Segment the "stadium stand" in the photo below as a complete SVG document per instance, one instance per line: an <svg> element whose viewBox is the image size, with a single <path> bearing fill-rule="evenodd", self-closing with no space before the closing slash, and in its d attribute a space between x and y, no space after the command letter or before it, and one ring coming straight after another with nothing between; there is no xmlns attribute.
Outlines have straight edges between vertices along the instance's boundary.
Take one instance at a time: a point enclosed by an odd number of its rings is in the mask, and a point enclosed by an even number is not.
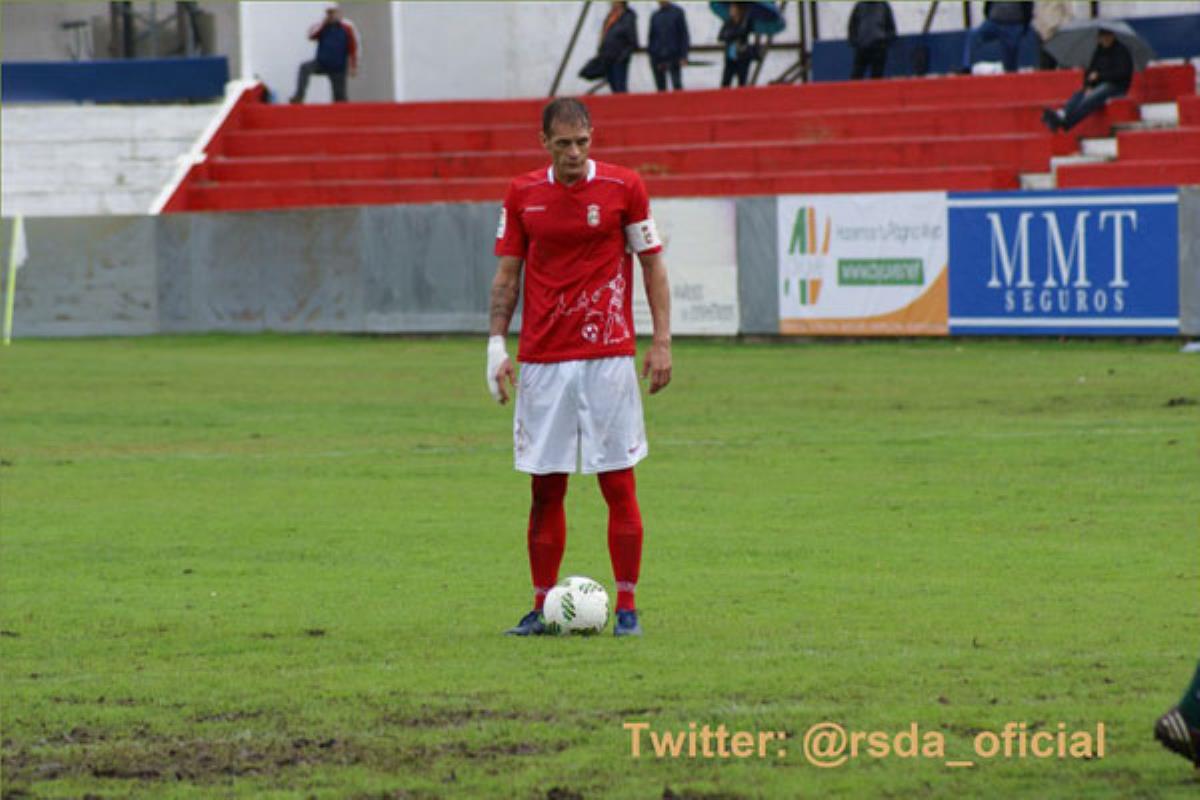
<svg viewBox="0 0 1200 800"><path fill-rule="evenodd" d="M1171 102L1195 94L1195 71L1190 65L1154 67L1138 75L1129 96L1115 101L1069 133L1046 133L1039 120L1042 106L1059 103L1081 83L1079 71L1067 71L765 87L757 89L595 97L590 100L597 130L594 156L639 169L655 197L934 189L983 190L1020 188L1022 174L1052 172L1052 159L1078 152L1080 139L1110 135L1114 125L1138 121L1140 104ZM252 93L245 95L165 206L164 211L252 209L353 204L497 200L513 175L545 163L534 129L543 100L390 104L355 104L295 107L263 105ZM1060 170L1070 179L1076 168Z"/></svg>
<svg viewBox="0 0 1200 800"><path fill-rule="evenodd" d="M129 106L44 105L5 105L2 112L3 170L2 204L4 216L81 216L111 214L146 214L177 168L178 158L188 152L219 108L215 105Z"/></svg>
<svg viewBox="0 0 1200 800"><path fill-rule="evenodd" d="M1177 105L1178 127L1163 129L1123 130L1116 134L1116 159L1090 164L1065 165L1057 170L1057 185L1066 188L1095 188L1100 187L1174 185L1200 183L1200 96L1191 94L1178 97Z"/></svg>

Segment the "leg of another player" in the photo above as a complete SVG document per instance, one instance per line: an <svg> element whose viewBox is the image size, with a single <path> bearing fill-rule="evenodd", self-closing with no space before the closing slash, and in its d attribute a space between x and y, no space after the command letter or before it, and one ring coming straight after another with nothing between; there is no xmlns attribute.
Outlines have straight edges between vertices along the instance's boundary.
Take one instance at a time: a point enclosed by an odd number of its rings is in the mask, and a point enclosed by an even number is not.
<svg viewBox="0 0 1200 800"><path fill-rule="evenodd" d="M1200 663L1190 684L1179 704L1159 718L1155 726L1155 737L1165 747L1191 761L1195 767L1200 768Z"/></svg>
<svg viewBox="0 0 1200 800"><path fill-rule="evenodd" d="M643 526L636 495L636 484L632 467L622 470L600 473L598 477L600 487L609 509L608 536L609 552L617 588L617 623L614 629L616 635L640 635L641 629L637 619L635 592L640 570L643 540Z"/></svg>

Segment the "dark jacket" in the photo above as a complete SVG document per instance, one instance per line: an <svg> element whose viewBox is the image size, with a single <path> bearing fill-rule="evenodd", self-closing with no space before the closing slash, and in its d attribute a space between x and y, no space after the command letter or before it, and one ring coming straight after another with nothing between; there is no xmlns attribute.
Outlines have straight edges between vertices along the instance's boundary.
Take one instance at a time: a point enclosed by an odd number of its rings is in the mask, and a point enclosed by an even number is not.
<svg viewBox="0 0 1200 800"><path fill-rule="evenodd" d="M672 3L655 11L650 18L648 48L649 57L652 63L677 63L687 59L690 43L690 35L684 11L678 6Z"/></svg>
<svg viewBox="0 0 1200 800"><path fill-rule="evenodd" d="M896 28L893 13L888 2L879 2L875 0L865 0L855 4L849 21L848 32L849 44L856 49L865 49L882 44L889 44L896 36Z"/></svg>
<svg viewBox="0 0 1200 800"><path fill-rule="evenodd" d="M617 63L626 60L631 57L638 45L636 18L636 13L630 8L626 7L624 12L611 27L604 33L599 47L598 54L603 60L609 63Z"/></svg>
<svg viewBox="0 0 1200 800"><path fill-rule="evenodd" d="M1133 62L1129 50L1118 40L1113 43L1111 47L1105 48L1098 45L1086 70L1084 81L1086 86L1093 86L1102 83L1112 83L1127 91L1132 80L1133 74ZM1088 77L1093 71L1099 75L1097 81L1089 81Z"/></svg>
<svg viewBox="0 0 1200 800"><path fill-rule="evenodd" d="M737 61L755 56L756 50L748 43L751 32L751 22L749 13L745 13L740 23L735 21L731 18L725 21L718 34L718 39L726 45L725 54L727 59L731 61Z"/></svg>
<svg viewBox="0 0 1200 800"><path fill-rule="evenodd" d="M1000 24L1021 24L1028 27L1032 19L1033 13L1033 2L1015 2L998 0L994 2L984 2L984 18Z"/></svg>
<svg viewBox="0 0 1200 800"><path fill-rule="evenodd" d="M316 60L323 69L332 72L342 72L347 69L347 65L356 66L357 52L357 39L353 26L342 20L322 24L310 31L309 38L317 42Z"/></svg>

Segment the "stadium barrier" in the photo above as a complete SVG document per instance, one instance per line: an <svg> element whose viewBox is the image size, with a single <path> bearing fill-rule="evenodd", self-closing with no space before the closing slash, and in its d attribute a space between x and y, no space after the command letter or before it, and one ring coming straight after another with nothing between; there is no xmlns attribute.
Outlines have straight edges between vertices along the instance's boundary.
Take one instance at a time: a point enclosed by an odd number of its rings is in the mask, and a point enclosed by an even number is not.
<svg viewBox="0 0 1200 800"><path fill-rule="evenodd" d="M982 193L915 192L887 194L668 199L654 203L672 277L672 325L678 335L1200 335L1200 187L1174 189ZM216 331L245 332L484 333L487 329L497 203L464 203L115 217L26 219L29 259L17 274L14 331L17 337L115 335ZM648 331L648 308L635 275L635 319L640 331ZM0 253L7 253L13 224L6 219L0 231Z"/></svg>
<svg viewBox="0 0 1200 800"><path fill-rule="evenodd" d="M199 56L183 58L127 59L101 59L86 61L52 62L5 62L0 73L0 95L4 103L21 102L92 102L97 103L206 101L221 97L229 77L228 62L226 56Z"/></svg>

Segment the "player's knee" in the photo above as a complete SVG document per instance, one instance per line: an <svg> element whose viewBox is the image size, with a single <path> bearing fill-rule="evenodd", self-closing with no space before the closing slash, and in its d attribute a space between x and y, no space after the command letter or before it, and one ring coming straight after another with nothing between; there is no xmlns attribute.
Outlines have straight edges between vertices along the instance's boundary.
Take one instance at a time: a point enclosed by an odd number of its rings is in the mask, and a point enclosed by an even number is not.
<svg viewBox="0 0 1200 800"><path fill-rule="evenodd" d="M610 507L627 508L636 504L636 486L632 467L623 470L601 473L597 476L603 496Z"/></svg>
<svg viewBox="0 0 1200 800"><path fill-rule="evenodd" d="M561 504L566 495L568 474L563 473L532 476L531 487L532 500L535 506L549 506Z"/></svg>

